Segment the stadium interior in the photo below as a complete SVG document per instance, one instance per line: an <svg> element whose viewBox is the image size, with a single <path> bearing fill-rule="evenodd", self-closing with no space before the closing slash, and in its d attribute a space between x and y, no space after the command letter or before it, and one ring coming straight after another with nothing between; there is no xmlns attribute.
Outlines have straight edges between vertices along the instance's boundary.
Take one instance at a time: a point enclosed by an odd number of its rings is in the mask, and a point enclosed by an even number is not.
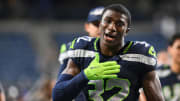
<svg viewBox="0 0 180 101"><path fill-rule="evenodd" d="M114 1L108 0L76 0L76 3L72 0L0 0L0 81L3 85L5 90L7 101L25 101L21 99L27 95L31 92L35 91L37 87L43 83L45 79L54 81L57 77L59 66L58 58L60 45L68 42L79 36L86 35L84 28L84 24L89 10L92 8L100 5L105 6L109 4L116 3L122 3L126 5L130 10L132 14L132 23L130 32L128 33L127 40L133 40L146 41L154 46L157 52L163 50L167 48L167 44L168 38L176 32L180 32L180 5L180 0L175 0L171 2L167 0L118 0Z"/></svg>

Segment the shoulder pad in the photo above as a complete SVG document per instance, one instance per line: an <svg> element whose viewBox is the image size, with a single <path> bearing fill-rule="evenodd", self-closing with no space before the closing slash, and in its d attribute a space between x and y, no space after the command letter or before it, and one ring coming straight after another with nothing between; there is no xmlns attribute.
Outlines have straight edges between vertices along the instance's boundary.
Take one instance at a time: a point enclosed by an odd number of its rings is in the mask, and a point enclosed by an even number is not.
<svg viewBox="0 0 180 101"><path fill-rule="evenodd" d="M71 42L67 42L69 43L65 43L61 44L60 49L60 53L64 53L66 51L70 48Z"/></svg>
<svg viewBox="0 0 180 101"><path fill-rule="evenodd" d="M133 46L132 44L133 51L137 53L138 54L147 55L145 56L155 57L156 59L156 52L153 46L148 43L144 41L134 41Z"/></svg>
<svg viewBox="0 0 180 101"><path fill-rule="evenodd" d="M70 48L71 49L83 49L89 46L93 45L93 42L96 38L91 37L87 36L84 36L76 38L72 41Z"/></svg>

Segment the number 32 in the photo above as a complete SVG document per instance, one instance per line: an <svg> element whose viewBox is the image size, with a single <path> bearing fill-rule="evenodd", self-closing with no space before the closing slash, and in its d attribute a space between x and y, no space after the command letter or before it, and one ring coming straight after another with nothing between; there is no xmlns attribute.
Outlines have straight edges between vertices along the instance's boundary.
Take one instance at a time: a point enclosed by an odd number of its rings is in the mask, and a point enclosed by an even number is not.
<svg viewBox="0 0 180 101"><path fill-rule="evenodd" d="M88 85L89 87L89 91L88 89L90 100L97 101L122 101L129 95L130 87L130 81L127 79L109 79L107 80L93 80L89 81Z"/></svg>

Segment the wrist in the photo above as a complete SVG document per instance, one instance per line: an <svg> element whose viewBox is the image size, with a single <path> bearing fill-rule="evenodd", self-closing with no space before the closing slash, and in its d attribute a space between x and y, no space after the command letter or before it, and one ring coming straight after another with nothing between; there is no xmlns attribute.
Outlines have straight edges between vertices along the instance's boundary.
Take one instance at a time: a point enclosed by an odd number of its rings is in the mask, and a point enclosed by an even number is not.
<svg viewBox="0 0 180 101"><path fill-rule="evenodd" d="M85 69L84 71L83 69L82 74L86 80L89 80L86 74L85 73Z"/></svg>

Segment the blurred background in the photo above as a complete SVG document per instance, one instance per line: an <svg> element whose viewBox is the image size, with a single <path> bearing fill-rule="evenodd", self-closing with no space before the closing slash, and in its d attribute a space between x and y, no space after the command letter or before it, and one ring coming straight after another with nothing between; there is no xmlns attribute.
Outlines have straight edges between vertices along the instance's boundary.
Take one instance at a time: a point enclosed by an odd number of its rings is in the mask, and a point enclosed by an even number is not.
<svg viewBox="0 0 180 101"><path fill-rule="evenodd" d="M99 6L104 6L115 3L121 3L125 5L130 11L132 15L132 21L131 30L127 36L127 40L137 40L141 41L144 40L153 45L158 52L167 48L168 39L176 32L180 32L180 0L112 0L0 0L0 81L3 86L6 96L6 101L25 101L24 98L29 98L33 96L42 96L42 98L49 97L51 96L51 88L54 83L54 81L57 77L58 71L60 66L58 60L60 44L66 43L79 36L86 35L84 28L84 23L86 20L88 13L90 9ZM41 92L39 93L29 94L37 91ZM40 93L47 92L45 96ZM46 101L45 99L40 101Z"/></svg>

